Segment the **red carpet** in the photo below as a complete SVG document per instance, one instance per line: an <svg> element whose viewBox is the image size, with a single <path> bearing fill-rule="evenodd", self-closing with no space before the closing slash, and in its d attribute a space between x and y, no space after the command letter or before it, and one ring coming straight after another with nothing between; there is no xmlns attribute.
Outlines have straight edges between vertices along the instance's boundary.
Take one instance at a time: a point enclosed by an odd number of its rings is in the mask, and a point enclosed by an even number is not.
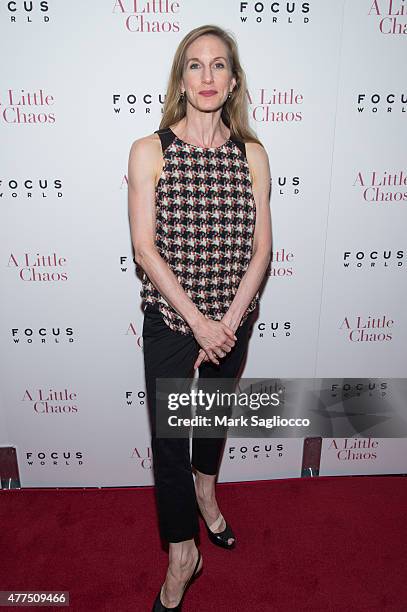
<svg viewBox="0 0 407 612"><path fill-rule="evenodd" d="M200 540L204 563L203 572L187 592L183 606L185 612L264 612L319 611L346 612L407 611L407 480L403 477L366 477L327 477L279 480L218 485L218 500L223 513L230 521L240 541L235 551L219 549L209 542L202 522ZM166 570L167 554L161 547L157 529L153 488L126 489L28 489L0 492L1 547L0 590L70 590L70 611L149 612ZM43 610L63 610L68 608L47 608Z"/></svg>

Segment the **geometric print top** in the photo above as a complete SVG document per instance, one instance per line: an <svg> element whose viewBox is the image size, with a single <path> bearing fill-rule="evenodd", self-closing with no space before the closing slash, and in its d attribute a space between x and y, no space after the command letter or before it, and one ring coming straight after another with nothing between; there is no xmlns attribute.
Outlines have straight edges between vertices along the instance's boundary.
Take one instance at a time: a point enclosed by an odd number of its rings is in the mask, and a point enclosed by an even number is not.
<svg viewBox="0 0 407 612"><path fill-rule="evenodd" d="M170 128L155 130L161 140L164 162L163 169L155 190L156 214L156 249L176 276L183 289L201 312L213 320L221 320L231 304L243 276L251 260L256 211L244 143L231 137L222 146L206 148L181 141ZM189 335L193 333L186 321L172 308L143 271L141 297L146 304L155 305L167 326L174 331ZM257 291L242 318L239 328L256 307L260 298Z"/></svg>

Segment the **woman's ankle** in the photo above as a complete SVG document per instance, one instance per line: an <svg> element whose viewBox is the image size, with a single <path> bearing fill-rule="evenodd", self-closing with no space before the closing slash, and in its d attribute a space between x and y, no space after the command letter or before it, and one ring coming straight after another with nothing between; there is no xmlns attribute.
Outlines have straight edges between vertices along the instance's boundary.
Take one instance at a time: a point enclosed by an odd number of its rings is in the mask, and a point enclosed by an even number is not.
<svg viewBox="0 0 407 612"><path fill-rule="evenodd" d="M195 489L197 496L201 500L206 500L212 502L215 498L215 484L216 476L209 475L203 474L196 470L195 483Z"/></svg>
<svg viewBox="0 0 407 612"><path fill-rule="evenodd" d="M176 567L182 569L188 567L193 559L196 557L196 553L197 547L194 539L189 540L177 543L170 543L169 550L169 566Z"/></svg>
<svg viewBox="0 0 407 612"><path fill-rule="evenodd" d="M205 493L197 491L197 498L200 504L205 506L210 506L216 503L216 499L215 490L213 490L209 493L207 492Z"/></svg>

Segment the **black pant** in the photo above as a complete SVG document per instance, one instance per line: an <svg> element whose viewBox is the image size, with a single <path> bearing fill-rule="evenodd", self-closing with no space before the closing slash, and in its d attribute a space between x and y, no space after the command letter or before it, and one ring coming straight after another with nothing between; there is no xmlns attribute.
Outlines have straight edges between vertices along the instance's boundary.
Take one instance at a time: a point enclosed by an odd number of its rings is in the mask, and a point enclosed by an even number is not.
<svg viewBox="0 0 407 612"><path fill-rule="evenodd" d="M198 514L189 447L189 438L156 438L155 414L156 410L156 378L192 378L194 374L193 366L201 348L193 335L187 335L171 330L165 323L156 307L148 305L144 313L143 336L143 347L147 397L152 431L151 440L156 497L158 509L160 535L169 542L178 542L191 539L199 532ZM199 368L199 379L210 378L226 378L237 379L247 348L249 336L253 320L253 313L250 313L245 322L235 332L237 339L233 348L225 357L219 359L219 366L211 362L203 362ZM200 472L212 475L217 473L225 438L197 438L194 427L192 441L192 465Z"/></svg>

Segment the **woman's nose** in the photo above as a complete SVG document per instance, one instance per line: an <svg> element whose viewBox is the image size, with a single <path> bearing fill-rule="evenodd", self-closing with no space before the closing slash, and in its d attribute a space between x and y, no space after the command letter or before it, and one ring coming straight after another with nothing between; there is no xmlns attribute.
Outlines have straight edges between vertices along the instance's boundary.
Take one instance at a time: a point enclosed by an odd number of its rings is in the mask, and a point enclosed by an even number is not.
<svg viewBox="0 0 407 612"><path fill-rule="evenodd" d="M213 81L213 77L212 72L210 68L206 68L203 72L203 81L206 82L211 82Z"/></svg>

